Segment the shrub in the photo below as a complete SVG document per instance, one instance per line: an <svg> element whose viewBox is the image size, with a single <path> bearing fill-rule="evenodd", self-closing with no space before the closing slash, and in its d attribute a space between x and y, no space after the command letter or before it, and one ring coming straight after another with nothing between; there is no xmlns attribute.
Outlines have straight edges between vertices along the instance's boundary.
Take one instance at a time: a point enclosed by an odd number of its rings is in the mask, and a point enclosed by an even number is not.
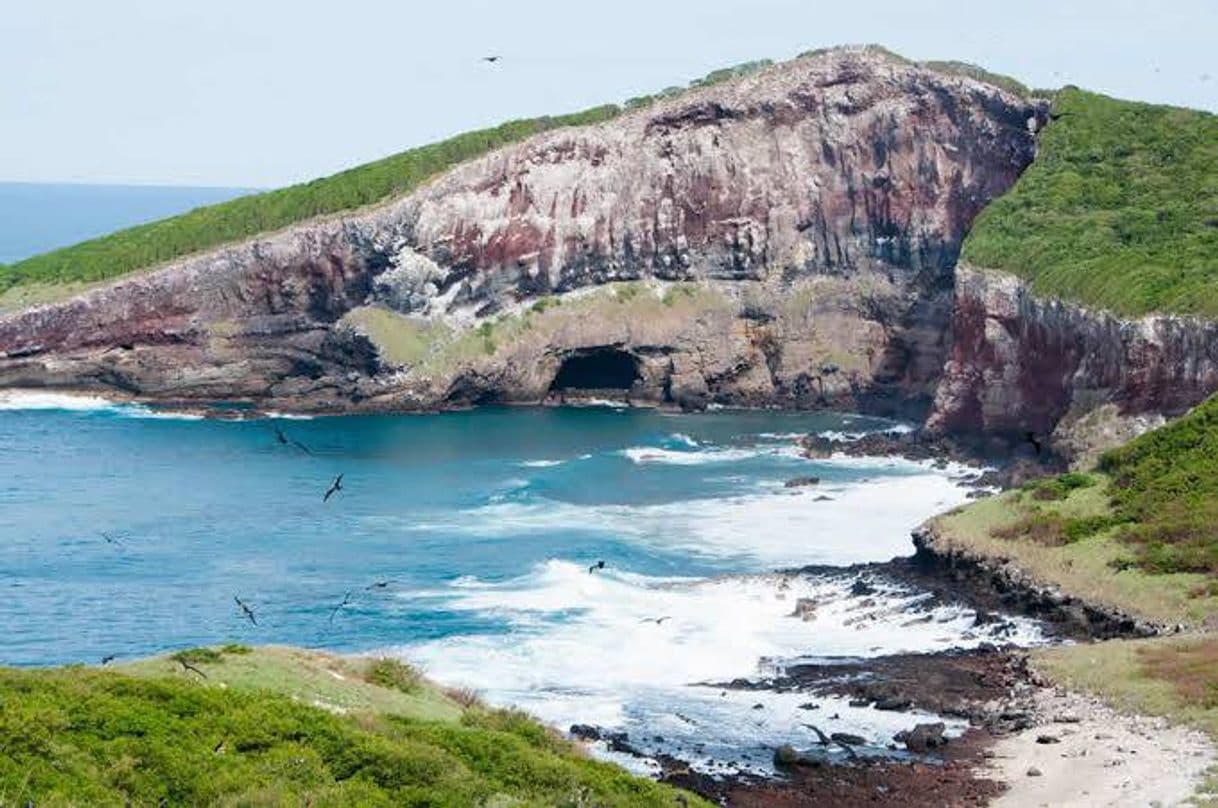
<svg viewBox="0 0 1218 808"><path fill-rule="evenodd" d="M383 687L409 693L417 691L423 682L423 677L417 669L397 659L386 657L378 659L371 663L364 675L365 681Z"/></svg>

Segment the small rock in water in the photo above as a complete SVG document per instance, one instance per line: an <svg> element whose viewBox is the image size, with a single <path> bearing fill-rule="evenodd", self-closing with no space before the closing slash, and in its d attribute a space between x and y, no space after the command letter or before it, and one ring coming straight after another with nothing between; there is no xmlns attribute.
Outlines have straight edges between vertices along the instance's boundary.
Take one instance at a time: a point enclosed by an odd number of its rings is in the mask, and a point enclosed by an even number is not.
<svg viewBox="0 0 1218 808"><path fill-rule="evenodd" d="M791 488L811 486L820 484L820 478L816 476L802 476L791 479L786 482L784 487Z"/></svg>
<svg viewBox="0 0 1218 808"><path fill-rule="evenodd" d="M911 708L913 704L912 700L907 698L895 697L887 697L879 700L874 704L875 709L885 711L902 711Z"/></svg>
<svg viewBox="0 0 1218 808"><path fill-rule="evenodd" d="M872 585L862 578L858 578L853 584L850 591L853 596L865 596L874 594L876 590Z"/></svg>
<svg viewBox="0 0 1218 808"><path fill-rule="evenodd" d="M1053 744L1060 743L1060 739L1058 737L1050 735L1039 735L1035 741L1039 744Z"/></svg>
<svg viewBox="0 0 1218 808"><path fill-rule="evenodd" d="M1039 768L1032 766L1027 771L1027 776L1032 777L1039 777L1043 774Z"/></svg>
<svg viewBox="0 0 1218 808"><path fill-rule="evenodd" d="M866 739L860 736L849 733L839 732L834 732L829 736L832 741L849 746L854 746L866 744Z"/></svg>
<svg viewBox="0 0 1218 808"><path fill-rule="evenodd" d="M850 707L867 707L872 703L867 699L863 698L861 699L851 699L848 703Z"/></svg>
<svg viewBox="0 0 1218 808"><path fill-rule="evenodd" d="M752 706L753 711L754 710L760 710L764 709L764 705L761 703L757 703Z"/></svg>
<svg viewBox="0 0 1218 808"><path fill-rule="evenodd" d="M820 705L816 703L812 702L806 702L798 705L798 709L805 710L813 710L820 709Z"/></svg>
<svg viewBox="0 0 1218 808"><path fill-rule="evenodd" d="M817 601L814 598L797 598L794 610L790 616L795 617L799 617L805 621L810 621L816 618Z"/></svg>
<svg viewBox="0 0 1218 808"><path fill-rule="evenodd" d="M903 743L909 751L919 754L923 754L934 748L939 747L947 743L944 733L946 728L944 723L940 722L916 724L911 730L901 731L894 736L894 740Z"/></svg>

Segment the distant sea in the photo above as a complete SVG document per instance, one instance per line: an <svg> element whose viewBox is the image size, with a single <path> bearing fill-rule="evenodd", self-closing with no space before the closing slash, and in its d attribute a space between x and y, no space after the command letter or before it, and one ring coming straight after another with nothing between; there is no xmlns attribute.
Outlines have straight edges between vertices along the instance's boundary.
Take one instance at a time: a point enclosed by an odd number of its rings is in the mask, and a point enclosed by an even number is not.
<svg viewBox="0 0 1218 808"><path fill-rule="evenodd" d="M0 263L10 263L50 250L109 233L115 230L155 220L257 191L258 189L207 187L21 183L0 182Z"/></svg>

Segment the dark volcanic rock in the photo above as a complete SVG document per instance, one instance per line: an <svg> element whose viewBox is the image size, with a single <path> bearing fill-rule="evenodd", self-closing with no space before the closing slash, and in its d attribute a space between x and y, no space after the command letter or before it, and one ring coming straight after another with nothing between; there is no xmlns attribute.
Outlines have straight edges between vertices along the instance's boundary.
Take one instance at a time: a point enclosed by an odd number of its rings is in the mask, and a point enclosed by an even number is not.
<svg viewBox="0 0 1218 808"><path fill-rule="evenodd" d="M894 740L905 745L908 750L916 754L925 754L946 744L947 740L944 736L945 724L941 722L923 723L915 725L912 729L900 732L894 736Z"/></svg>

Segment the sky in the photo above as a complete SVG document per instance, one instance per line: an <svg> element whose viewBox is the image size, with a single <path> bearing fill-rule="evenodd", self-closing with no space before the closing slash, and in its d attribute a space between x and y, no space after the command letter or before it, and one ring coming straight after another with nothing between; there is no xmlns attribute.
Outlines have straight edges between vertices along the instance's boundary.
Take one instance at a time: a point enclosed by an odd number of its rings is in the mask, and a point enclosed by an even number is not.
<svg viewBox="0 0 1218 808"><path fill-rule="evenodd" d="M0 181L124 183L272 187L305 180L460 132L518 117L570 111L685 83L716 68L759 58L786 59L808 48L875 41L913 59L955 59L973 62L1039 87L1071 83L1112 95L1218 111L1218 0L1175 0L1154 4L1129 0L995 2L754 0L627 0L590 4L566 0L433 0L426 2L279 0L42 0L6 4L0 22ZM479 58L492 53L503 58L493 66Z"/></svg>

